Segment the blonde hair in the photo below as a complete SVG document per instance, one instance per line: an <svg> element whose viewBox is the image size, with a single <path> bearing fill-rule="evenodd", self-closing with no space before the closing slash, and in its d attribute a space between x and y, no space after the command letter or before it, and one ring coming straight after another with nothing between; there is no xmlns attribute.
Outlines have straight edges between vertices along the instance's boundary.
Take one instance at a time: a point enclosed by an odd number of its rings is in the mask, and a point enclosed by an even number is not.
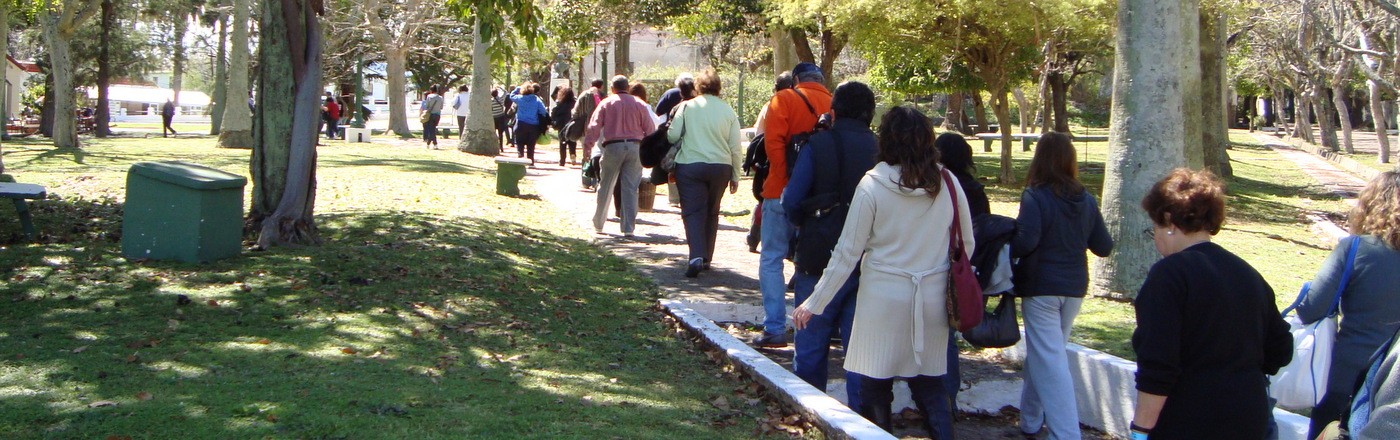
<svg viewBox="0 0 1400 440"><path fill-rule="evenodd" d="M1357 235L1376 235L1392 249L1400 249L1400 172L1388 171L1382 173L1366 185L1359 195L1357 203L1352 210L1348 221L1351 233Z"/></svg>

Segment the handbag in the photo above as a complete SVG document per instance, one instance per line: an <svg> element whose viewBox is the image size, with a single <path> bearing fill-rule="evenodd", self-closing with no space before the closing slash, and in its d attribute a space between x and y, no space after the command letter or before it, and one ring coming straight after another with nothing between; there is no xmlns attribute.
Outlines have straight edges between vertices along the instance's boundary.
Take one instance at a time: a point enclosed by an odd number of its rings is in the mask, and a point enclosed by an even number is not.
<svg viewBox="0 0 1400 440"><path fill-rule="evenodd" d="M950 234L948 284L945 297L949 326L961 332L965 332L974 328L981 322L984 309L981 289L963 244L957 195L954 181L947 170L943 168L942 172L945 188L949 193L953 207L953 220Z"/></svg>
<svg viewBox="0 0 1400 440"><path fill-rule="evenodd" d="M1304 285L1297 299L1282 312L1285 321L1289 323L1294 343L1294 354L1291 362L1270 378L1271 383L1269 393L1277 402L1278 406L1291 409L1305 409L1314 407L1326 392L1333 348L1338 330L1338 315L1341 296L1350 280L1360 237L1354 237L1349 247L1340 282L1327 315L1316 323L1305 325L1295 311L1310 291L1310 283Z"/></svg>
<svg viewBox="0 0 1400 440"><path fill-rule="evenodd" d="M660 161L660 167L670 173L674 173L676 166L676 157L681 149L685 133L687 129L686 125L682 124L681 132L677 141L672 144ZM683 112L678 112L676 116L678 118L683 117Z"/></svg>
<svg viewBox="0 0 1400 440"><path fill-rule="evenodd" d="M963 333L963 339L973 346L981 348L1003 348L1015 345L1021 338L1017 317L1014 294L993 295L999 298L996 308L990 312L984 310L982 320L977 326ZM984 297L984 303L988 300Z"/></svg>

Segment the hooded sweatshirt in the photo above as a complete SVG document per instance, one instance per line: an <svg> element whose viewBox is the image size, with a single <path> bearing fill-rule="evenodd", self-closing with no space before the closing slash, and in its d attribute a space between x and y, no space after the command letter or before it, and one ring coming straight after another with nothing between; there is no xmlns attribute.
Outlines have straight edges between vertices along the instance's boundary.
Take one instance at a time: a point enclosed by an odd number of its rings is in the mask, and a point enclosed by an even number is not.
<svg viewBox="0 0 1400 440"><path fill-rule="evenodd" d="M846 370L877 378L945 375L948 333L945 293L947 281L949 239L954 216L952 193L957 195L957 210L965 249L970 253L974 250L972 223L965 196L958 185L943 185L936 197L930 197L926 190L904 188L899 185L900 168L881 162L866 174L857 186L845 224L830 260L812 294L802 305L809 310L824 310L860 261L861 273L850 347L845 366Z"/></svg>
<svg viewBox="0 0 1400 440"><path fill-rule="evenodd" d="M1024 189L1018 217L1018 232L1011 242L1011 258L1022 258L1015 281L1017 294L1022 297L1049 296L1084 297L1087 291L1088 271L1086 249L1101 257L1107 257L1113 248L1113 241L1107 230L1094 197L1085 191L1067 196L1058 195L1050 187L1041 185Z"/></svg>

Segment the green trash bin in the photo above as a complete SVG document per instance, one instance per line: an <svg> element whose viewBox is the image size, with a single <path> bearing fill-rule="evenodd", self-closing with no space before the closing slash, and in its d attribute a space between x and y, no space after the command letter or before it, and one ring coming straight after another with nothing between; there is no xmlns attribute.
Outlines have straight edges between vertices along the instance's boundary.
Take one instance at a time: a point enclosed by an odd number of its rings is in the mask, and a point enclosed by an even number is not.
<svg viewBox="0 0 1400 440"><path fill-rule="evenodd" d="M206 262L236 256L241 251L244 177L196 164L178 161L142 162L132 165L128 174L122 233L122 255L129 259L175 260L192 263Z"/></svg>
<svg viewBox="0 0 1400 440"><path fill-rule="evenodd" d="M527 174L526 167L532 163L529 159L519 158L499 157L494 160L497 164L497 194L515 197L520 195L518 183Z"/></svg>

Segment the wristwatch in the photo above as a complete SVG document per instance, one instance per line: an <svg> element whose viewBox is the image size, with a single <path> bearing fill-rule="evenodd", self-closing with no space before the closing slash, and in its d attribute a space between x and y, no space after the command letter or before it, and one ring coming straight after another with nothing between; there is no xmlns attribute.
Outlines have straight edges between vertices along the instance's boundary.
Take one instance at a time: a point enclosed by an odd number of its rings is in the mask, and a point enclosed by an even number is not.
<svg viewBox="0 0 1400 440"><path fill-rule="evenodd" d="M1135 423L1130 423L1130 440L1148 440L1151 429L1139 426Z"/></svg>

